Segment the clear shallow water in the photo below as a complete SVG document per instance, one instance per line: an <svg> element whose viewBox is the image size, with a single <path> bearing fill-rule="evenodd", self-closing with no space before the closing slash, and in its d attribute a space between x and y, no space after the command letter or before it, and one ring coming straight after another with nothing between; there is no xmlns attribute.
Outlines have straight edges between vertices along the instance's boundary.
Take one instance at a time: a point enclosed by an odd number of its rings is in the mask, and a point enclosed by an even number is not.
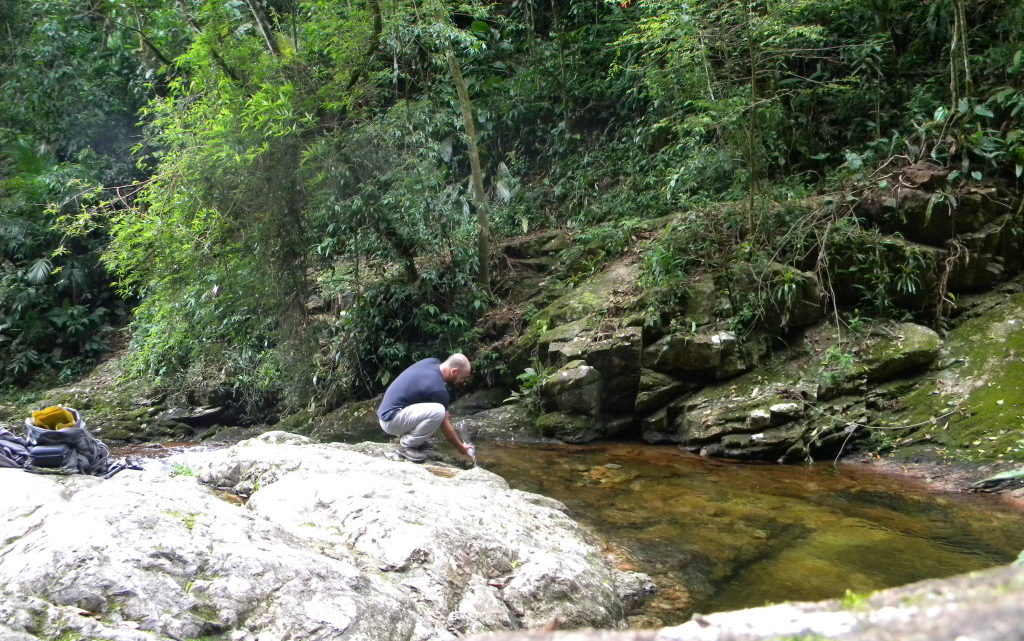
<svg viewBox="0 0 1024 641"><path fill-rule="evenodd" d="M650 573L662 590L642 614L669 625L686 621L691 614L758 606L788 600L816 600L843 596L846 591L863 592L990 567L1012 561L1024 546L1023 514L989 496L935 493L922 483L880 474L866 465L787 466L742 464L702 459L672 448L620 442L583 446L503 445L484 443L476 452L482 466L508 479L513 487L557 498L568 506L572 517L602 535L628 568Z"/></svg>

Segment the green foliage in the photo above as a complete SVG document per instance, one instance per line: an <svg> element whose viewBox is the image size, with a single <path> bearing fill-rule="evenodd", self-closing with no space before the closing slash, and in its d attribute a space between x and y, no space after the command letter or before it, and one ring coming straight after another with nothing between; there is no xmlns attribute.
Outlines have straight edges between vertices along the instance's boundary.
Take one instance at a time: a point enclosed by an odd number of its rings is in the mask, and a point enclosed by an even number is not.
<svg viewBox="0 0 1024 641"><path fill-rule="evenodd" d="M551 373L550 369L538 365L537 367L528 367L515 378L519 385L519 389L512 392L510 397L504 402L515 402L531 416L535 417L540 415L542 410L540 391L540 385Z"/></svg>
<svg viewBox="0 0 1024 641"><path fill-rule="evenodd" d="M196 471L188 465L180 462L177 462L171 465L170 476L183 476L192 477L196 475Z"/></svg>
<svg viewBox="0 0 1024 641"><path fill-rule="evenodd" d="M0 381L26 383L42 372L55 371L63 378L74 375L87 363L105 351L112 323L124 307L112 294L98 263L97 251L104 240L100 233L67 240L50 229L55 217L38 202L63 201L72 204L87 197L78 187L94 177L88 157L82 157L79 163L58 163L52 155L40 152L26 141L7 146L1 160L5 177L0 183L0 307Z"/></svg>
<svg viewBox="0 0 1024 641"><path fill-rule="evenodd" d="M852 610L858 610L867 608L871 593L860 593L847 589L845 592L841 602L842 607Z"/></svg>
<svg viewBox="0 0 1024 641"><path fill-rule="evenodd" d="M645 222L639 219L626 218L594 226L573 235L571 247L563 251L560 256L560 270L572 281L578 281L592 274L604 263L621 255L635 240L635 235Z"/></svg>
<svg viewBox="0 0 1024 641"><path fill-rule="evenodd" d="M133 114L142 96L142 78L130 52L108 40L102 22L91 13L91 3L75 2L5 3L0 10L6 29L0 48L0 111L5 115L0 125L0 382L28 383L37 376L55 373L63 380L72 376L106 350L111 326L119 323L125 307L112 292L97 259L106 239L101 229L90 229L71 239L51 228L59 219L96 201L99 184L125 185L135 173L125 152L134 127Z"/></svg>
<svg viewBox="0 0 1024 641"><path fill-rule="evenodd" d="M478 212L503 236L561 226L573 239L556 276L567 287L629 250L640 251L649 324L686 322L687 289L696 277L717 272L722 304L712 312L740 332L786 314L803 292L801 271L816 271L834 301L882 318L920 312L940 276L929 254L878 233L844 197L812 202L823 186L851 197L880 185L876 167L928 159L955 169L934 203L951 203L970 182L1020 179L1024 165L1024 51L1021 3L894 0L709 1L448 3L309 0L247 4L168 0L71 1L3 4L7 36L0 46L3 157L0 161L0 333L6 381L49 366L69 374L103 350L105 330L121 308L95 261L98 251L124 296L136 301L128 369L185 392L220 393L258 413L282 402L293 408L374 393L415 358L476 348L475 322L494 300L474 284ZM455 56L470 89L489 201L483 213L468 192L469 161L448 56ZM476 354L482 370L500 371L502 354ZM143 134L132 158L125 148Z"/></svg>
<svg viewBox="0 0 1024 641"><path fill-rule="evenodd" d="M393 376L415 361L429 357L443 357L458 351L469 352L474 336L473 324L486 305L487 297L475 284L475 256L469 247L457 248L452 262L421 271L417 280L411 284L396 275L367 283L359 283L349 279L333 283L341 296L355 295L335 322L324 328L323 348L315 373L324 399L374 394L388 384Z"/></svg>

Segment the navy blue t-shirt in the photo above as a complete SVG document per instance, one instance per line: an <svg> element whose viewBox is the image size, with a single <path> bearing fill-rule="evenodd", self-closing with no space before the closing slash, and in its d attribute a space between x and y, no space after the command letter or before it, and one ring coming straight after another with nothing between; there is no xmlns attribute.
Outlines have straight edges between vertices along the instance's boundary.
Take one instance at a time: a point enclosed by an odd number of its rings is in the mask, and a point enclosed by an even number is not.
<svg viewBox="0 0 1024 641"><path fill-rule="evenodd" d="M447 386L440 372L440 361L435 358L429 358L417 362L406 369L392 382L386 390L377 414L381 420L389 421L402 409L412 404L432 402L443 404L447 410L450 403L450 398Z"/></svg>

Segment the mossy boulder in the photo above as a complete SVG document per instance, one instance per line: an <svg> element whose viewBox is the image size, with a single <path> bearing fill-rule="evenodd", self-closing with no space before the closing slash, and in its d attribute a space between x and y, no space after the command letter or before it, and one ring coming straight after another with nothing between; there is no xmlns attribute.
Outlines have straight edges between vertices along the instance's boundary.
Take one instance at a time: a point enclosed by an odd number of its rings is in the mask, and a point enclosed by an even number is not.
<svg viewBox="0 0 1024 641"><path fill-rule="evenodd" d="M532 344L536 343L538 338L550 329L575 321L592 317L598 317L590 322L591 326L597 326L600 319L612 316L618 311L632 307L640 297L636 286L639 276L640 264L634 256L611 263L603 270L577 284L564 294L538 312L531 321L525 340Z"/></svg>
<svg viewBox="0 0 1024 641"><path fill-rule="evenodd" d="M591 416L561 412L550 412L540 416L536 421L536 427L542 436L554 438L567 443L586 443L602 437L605 431L599 419Z"/></svg>
<svg viewBox="0 0 1024 641"><path fill-rule="evenodd" d="M640 416L646 416L676 398L689 389L693 390L693 384L689 385L671 376L649 369L641 369L635 406L636 413Z"/></svg>
<svg viewBox="0 0 1024 641"><path fill-rule="evenodd" d="M768 339L765 335L753 334L741 340L732 331L718 330L674 333L664 337L644 349L642 361L643 367L682 378L689 377L710 377L721 380L729 378L754 367L769 351Z"/></svg>
<svg viewBox="0 0 1024 641"><path fill-rule="evenodd" d="M885 332L862 351L858 356L861 371L868 381L874 383L887 381L922 369L935 361L942 346L942 340L935 331L923 326L910 323L900 323Z"/></svg>
<svg viewBox="0 0 1024 641"><path fill-rule="evenodd" d="M766 302L762 314L762 329L771 332L808 326L820 320L823 315L823 296L817 276L810 272L803 272L793 267L771 262L762 278L767 290Z"/></svg>
<svg viewBox="0 0 1024 641"><path fill-rule="evenodd" d="M601 416L602 378L600 371L581 360L576 360L568 363L558 370L544 379L540 384L540 393L543 407L548 410L597 418Z"/></svg>
<svg viewBox="0 0 1024 641"><path fill-rule="evenodd" d="M500 441L539 440L540 434L536 429L531 429L531 421L527 411L518 405L507 405L482 411L457 419L457 425L465 429L471 441L483 440Z"/></svg>
<svg viewBox="0 0 1024 641"><path fill-rule="evenodd" d="M304 435L321 442L333 442L354 443L366 441L386 442L390 437L380 428L376 410L380 403L380 397L351 403L325 414L309 411L297 413L284 418L276 425L276 429Z"/></svg>

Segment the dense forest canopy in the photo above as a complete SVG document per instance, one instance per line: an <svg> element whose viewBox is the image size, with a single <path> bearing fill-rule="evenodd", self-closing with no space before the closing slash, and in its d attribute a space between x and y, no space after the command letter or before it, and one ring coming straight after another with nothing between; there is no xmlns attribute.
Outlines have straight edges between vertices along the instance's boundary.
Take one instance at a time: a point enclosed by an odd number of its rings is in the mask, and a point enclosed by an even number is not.
<svg viewBox="0 0 1024 641"><path fill-rule="evenodd" d="M458 348L473 353L483 377L508 376L501 353L487 348L478 320L502 299L489 249L503 238L557 226L576 235L561 273L567 284L627 247L641 222L680 212L686 221L642 247L651 323L664 322L688 273L741 254L747 260L819 266L828 243L851 246L868 258L846 269L870 272L847 304L876 315L899 314L898 296L917 285L912 266L891 274L870 263L872 234L851 205L868 187L885 181L885 166L926 160L951 169L950 184L1019 180L1024 164L1024 4L1013 0L506 0L492 3L431 0L8 0L0 4L0 381L23 383L38 375L72 377L107 348L128 320L130 372L179 387L222 386L254 412L275 405L329 404L377 392L393 372L419 357ZM739 306L736 323L756 322L756 306Z"/></svg>

